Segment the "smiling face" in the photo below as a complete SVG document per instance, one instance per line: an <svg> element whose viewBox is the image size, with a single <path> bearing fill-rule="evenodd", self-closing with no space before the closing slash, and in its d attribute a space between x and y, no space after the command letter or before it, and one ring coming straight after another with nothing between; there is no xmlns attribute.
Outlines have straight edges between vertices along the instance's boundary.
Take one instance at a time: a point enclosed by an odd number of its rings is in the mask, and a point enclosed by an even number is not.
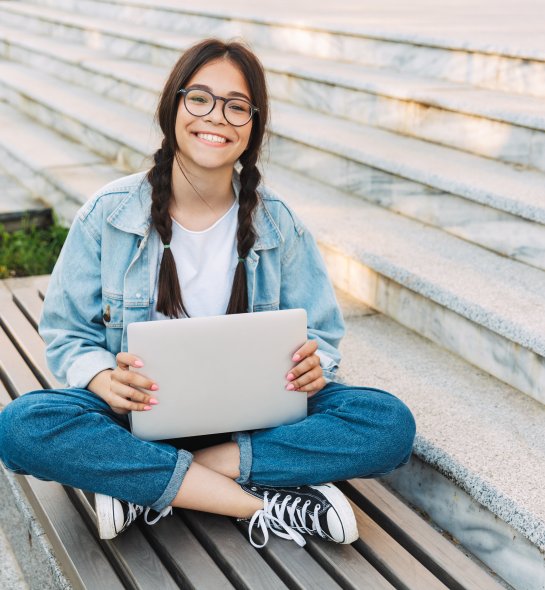
<svg viewBox="0 0 545 590"><path fill-rule="evenodd" d="M200 117L190 114L185 107L183 98L180 94L175 128L176 138L182 163L192 172L216 170L224 168L232 168L248 145L253 123L252 119L244 126L236 127L228 123L223 114L223 100L217 100L214 109L207 115ZM188 89L197 85L208 90L215 95L227 98L242 95L251 103L251 97L247 82L239 69L229 59L220 59L205 63L188 81L184 87Z"/></svg>

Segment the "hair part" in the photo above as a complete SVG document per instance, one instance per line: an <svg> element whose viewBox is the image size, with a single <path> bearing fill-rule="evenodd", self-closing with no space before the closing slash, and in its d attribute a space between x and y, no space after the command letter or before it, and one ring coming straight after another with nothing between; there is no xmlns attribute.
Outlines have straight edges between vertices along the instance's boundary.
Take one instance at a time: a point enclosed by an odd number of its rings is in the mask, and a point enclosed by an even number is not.
<svg viewBox="0 0 545 590"><path fill-rule="evenodd" d="M251 101L259 110L254 114L248 146L238 159L241 165L237 237L238 256L245 259L255 242L256 236L252 221L254 211L258 203L257 187L262 179L257 164L268 121L268 101L264 68L255 54L241 41L224 42L210 37L194 45L185 51L173 68L160 96L156 117L163 134L162 146L154 153L154 165L149 171L147 177L152 187L152 204L151 208L152 224L158 232L163 244L170 244L172 236L172 220L168 211L173 197L172 182L172 170L175 159L189 183L178 157L179 147L176 140L175 127L180 96L178 92L201 67L216 59L227 59L240 69L248 84ZM182 314L189 317L183 302L174 256L169 248L164 248L159 273L157 311L171 318L177 318ZM231 293L226 314L246 313L248 309L247 279L245 264L240 262L236 266Z"/></svg>

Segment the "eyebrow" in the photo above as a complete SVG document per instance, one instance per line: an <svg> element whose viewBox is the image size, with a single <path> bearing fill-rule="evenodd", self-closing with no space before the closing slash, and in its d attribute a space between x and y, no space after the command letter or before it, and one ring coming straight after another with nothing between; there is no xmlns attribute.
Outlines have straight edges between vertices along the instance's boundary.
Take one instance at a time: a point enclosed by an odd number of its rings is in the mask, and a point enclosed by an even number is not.
<svg viewBox="0 0 545 590"><path fill-rule="evenodd" d="M251 102L250 98L245 94L236 91L232 91L226 94L226 96L231 97L241 97L248 101L249 102ZM209 86L201 84L193 84L189 87L191 88L195 88L205 90L211 92L213 95L213 91Z"/></svg>

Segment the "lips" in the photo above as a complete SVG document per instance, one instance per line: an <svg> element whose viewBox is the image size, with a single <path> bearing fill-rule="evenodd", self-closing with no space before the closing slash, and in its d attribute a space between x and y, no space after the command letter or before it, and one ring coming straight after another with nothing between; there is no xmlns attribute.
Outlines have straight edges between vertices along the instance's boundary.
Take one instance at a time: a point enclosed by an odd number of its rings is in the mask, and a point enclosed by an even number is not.
<svg viewBox="0 0 545 590"><path fill-rule="evenodd" d="M194 134L197 138L207 142L218 145L224 145L230 141L228 138L220 134L207 132L194 132Z"/></svg>

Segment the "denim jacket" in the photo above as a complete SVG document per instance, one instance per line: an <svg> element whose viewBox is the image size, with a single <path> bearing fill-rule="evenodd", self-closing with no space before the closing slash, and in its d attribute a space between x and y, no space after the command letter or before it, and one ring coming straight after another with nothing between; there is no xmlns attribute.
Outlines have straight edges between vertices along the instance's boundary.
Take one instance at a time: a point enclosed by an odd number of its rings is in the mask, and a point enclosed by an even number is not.
<svg viewBox="0 0 545 590"><path fill-rule="evenodd" d="M115 356L118 352L127 350L127 326L130 322L148 321L156 303L154 289L162 252L159 234L151 224L151 188L144 171L117 180L105 186L78 210L52 273L39 324L39 332L46 344L46 357L49 368L56 378L69 387L86 387L95 375L108 368L114 369L117 365ZM245 261L250 312L304 307L308 318L308 338L317 340L319 357L326 381L332 380L340 362L338 346L344 332L344 321L323 261L313 237L285 203L264 186L260 186L258 203L253 218L257 238ZM240 181L236 170L233 176L233 189L239 194Z"/></svg>

